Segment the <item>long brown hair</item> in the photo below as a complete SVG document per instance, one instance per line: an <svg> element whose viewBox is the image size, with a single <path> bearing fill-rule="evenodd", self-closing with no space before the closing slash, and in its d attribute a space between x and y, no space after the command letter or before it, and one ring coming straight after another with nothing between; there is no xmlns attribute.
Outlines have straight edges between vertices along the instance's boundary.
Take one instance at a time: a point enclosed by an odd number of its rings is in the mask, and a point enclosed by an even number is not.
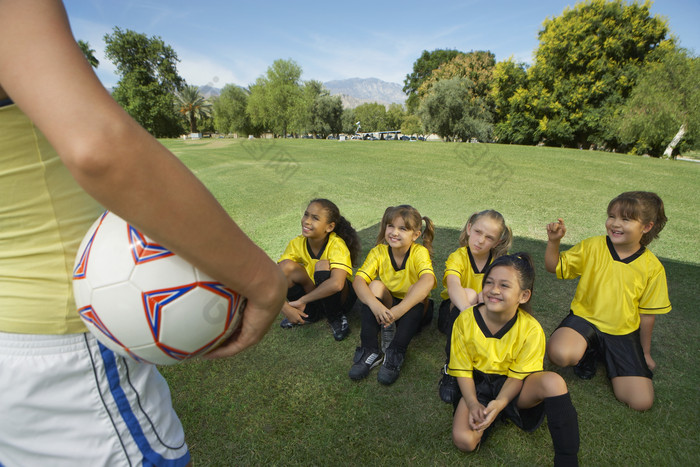
<svg viewBox="0 0 700 467"><path fill-rule="evenodd" d="M328 223L335 223L334 232L345 241L346 245L350 251L351 261L353 265L357 265L361 251L361 246L360 239L356 231L352 226L350 222L341 215L339 209L336 204L329 200L324 198L318 198L310 201L309 204L316 203L320 205L326 211Z"/></svg>
<svg viewBox="0 0 700 467"><path fill-rule="evenodd" d="M387 208L384 213L376 243L377 245L385 243L385 236L387 224L391 223L396 217L401 217L407 227L412 230L421 232L422 243L432 256L433 252L432 243L434 238L435 230L432 220L427 217L422 217L418 211L413 207L409 205L400 205L398 206L392 206ZM421 229L424 222L425 224L425 229Z"/></svg>

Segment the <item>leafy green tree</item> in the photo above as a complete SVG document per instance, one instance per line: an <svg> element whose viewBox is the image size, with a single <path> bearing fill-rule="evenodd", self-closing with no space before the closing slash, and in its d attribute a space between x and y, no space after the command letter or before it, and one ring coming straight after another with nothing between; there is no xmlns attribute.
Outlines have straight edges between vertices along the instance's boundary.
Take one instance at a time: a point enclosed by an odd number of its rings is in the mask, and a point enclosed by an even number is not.
<svg viewBox="0 0 700 467"><path fill-rule="evenodd" d="M470 87L471 92L475 95L483 98L488 101L492 86L494 69L496 64L494 54L488 51L474 51L467 53L460 53L450 60L444 63L434 70L431 73L418 88L418 96L423 97L435 83L441 80L455 78L466 78L471 82Z"/></svg>
<svg viewBox="0 0 700 467"><path fill-rule="evenodd" d="M521 104L529 102L536 117L533 126L524 130L538 135L550 145L579 146L593 144L615 148L618 144L615 122L622 106L634 87L641 71L647 64L650 52L662 44L668 33L666 21L649 13L650 2L626 4L621 0L589 0L577 4L573 9L567 8L560 16L545 20L539 35L539 46L535 54L535 63L528 71L528 90L520 95Z"/></svg>
<svg viewBox="0 0 700 467"><path fill-rule="evenodd" d="M213 108L214 126L218 132L224 134L259 135L264 130L260 127L254 127L251 122L246 110L249 96L249 91L233 84L227 84L221 91L220 95L213 103Z"/></svg>
<svg viewBox="0 0 700 467"><path fill-rule="evenodd" d="M312 122L311 131L315 134L325 137L331 134L337 134L343 131L343 109L341 97L325 94L316 98L313 104L312 113Z"/></svg>
<svg viewBox="0 0 700 467"><path fill-rule="evenodd" d="M265 75L259 77L250 88L251 94L249 98L247 111L254 125L260 125L272 130L275 134L286 136L291 125L299 121L300 107L304 104L303 93L300 82L302 71L301 67L292 60L277 59L268 69Z"/></svg>
<svg viewBox="0 0 700 467"><path fill-rule="evenodd" d="M384 105L377 103L367 103L357 106L354 110L354 114L357 120L355 121L360 121L361 129L362 132L371 132L387 130L386 121L386 109Z"/></svg>
<svg viewBox="0 0 700 467"><path fill-rule="evenodd" d="M150 38L143 34L115 27L112 34L105 34L104 39L106 44L105 55L114 63L121 78L112 94L116 101L139 123L156 137L170 137L179 135L184 130L176 110L174 94L186 84L178 74L176 64L179 60L175 51L158 37L154 36Z"/></svg>
<svg viewBox="0 0 700 467"><path fill-rule="evenodd" d="M187 85L180 91L176 93L177 111L185 117L189 125L190 133L197 133L197 120L203 120L211 117L212 107L211 103L201 95L197 86Z"/></svg>
<svg viewBox="0 0 700 467"><path fill-rule="evenodd" d="M458 50L451 50L437 49L430 52L425 49L419 58L413 63L413 71L405 77L403 91L408 97L406 102L407 108L409 113L413 113L418 109L419 103L418 90L422 83L429 77L433 70L437 69L441 65L451 60L460 53Z"/></svg>
<svg viewBox="0 0 700 467"><path fill-rule="evenodd" d="M700 141L700 57L691 57L685 49L660 48L655 53L661 57L659 61L648 66L644 71L623 109L619 124L621 139L632 147L631 151L638 154L648 153L654 156L674 157L677 153L674 149L680 143L679 149L691 147Z"/></svg>
<svg viewBox="0 0 700 467"><path fill-rule="evenodd" d="M491 114L487 109L482 97L475 96L471 90L472 83L466 78L455 77L451 79L437 81L422 100L418 113L426 131L437 134L445 139L467 141L474 137L483 142L489 140L492 131Z"/></svg>
<svg viewBox="0 0 700 467"><path fill-rule="evenodd" d="M348 108L344 108L342 112L341 123L341 132L351 135L355 134L357 129L357 125L356 124L357 120L355 114L354 109Z"/></svg>
<svg viewBox="0 0 700 467"><path fill-rule="evenodd" d="M407 114L404 118L401 124L400 129L401 133L405 135L415 135L423 133L423 127L420 119L417 115L413 114Z"/></svg>
<svg viewBox="0 0 700 467"><path fill-rule="evenodd" d="M491 95L493 103L494 121L494 137L499 141L517 142L522 145L529 136L517 134L519 129L533 127L532 123L523 127L513 121L527 116L527 108L519 108L515 112L515 106L517 102L516 93L521 92L527 88L527 72L525 63L517 63L511 58L497 63L494 68Z"/></svg>
<svg viewBox="0 0 700 467"><path fill-rule="evenodd" d="M329 92L320 81L314 80L310 80L303 83L301 86L302 93L301 100L295 109L293 121L292 125L296 133L300 133L317 132L314 128L315 120L314 109L317 99L323 96L328 96Z"/></svg>
<svg viewBox="0 0 700 467"><path fill-rule="evenodd" d="M95 50L91 48L87 41L78 40L77 42L81 50L88 61L88 62L93 68L97 68L99 65L99 60L95 56Z"/></svg>
<svg viewBox="0 0 700 467"><path fill-rule="evenodd" d="M389 107L386 112L386 124L388 130L399 130L406 115L403 105L395 103L391 103Z"/></svg>

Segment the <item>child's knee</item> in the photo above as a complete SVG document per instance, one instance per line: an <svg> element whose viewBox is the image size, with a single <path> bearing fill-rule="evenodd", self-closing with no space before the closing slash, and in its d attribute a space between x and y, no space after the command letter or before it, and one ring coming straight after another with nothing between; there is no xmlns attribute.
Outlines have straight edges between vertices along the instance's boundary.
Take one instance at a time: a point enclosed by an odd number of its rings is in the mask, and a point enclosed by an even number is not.
<svg viewBox="0 0 700 467"><path fill-rule="evenodd" d="M327 260L319 260L316 264L314 269L316 272L321 271L330 271L330 262Z"/></svg>
<svg viewBox="0 0 700 467"><path fill-rule="evenodd" d="M562 367L576 365L580 360L586 351L587 345L586 341L579 335L566 332L559 332L563 329L559 329L553 333L548 342L546 348L547 356L552 364Z"/></svg>
<svg viewBox="0 0 700 467"><path fill-rule="evenodd" d="M553 342L551 341L547 343L546 349L547 355L551 363L561 367L570 366L571 354L570 350L563 345L559 342Z"/></svg>
<svg viewBox="0 0 700 467"><path fill-rule="evenodd" d="M568 388L565 381L558 373L547 371L543 372L542 384L545 395L545 397L552 397L562 395L568 393Z"/></svg>
<svg viewBox="0 0 700 467"><path fill-rule="evenodd" d="M616 398L627 405L634 410L642 412L648 410L653 406L654 398L653 392L644 391L640 391L631 394L629 393L620 394L616 393Z"/></svg>
<svg viewBox="0 0 700 467"><path fill-rule="evenodd" d="M654 392L653 385L650 379L639 377L622 377L612 379L614 394L618 400L626 404L634 410L641 411L649 410L653 406L654 398Z"/></svg>
<svg viewBox="0 0 700 467"><path fill-rule="evenodd" d="M460 451L465 452L471 452L475 450L479 443L481 437L471 436L468 434L470 433L453 431L453 443Z"/></svg>
<svg viewBox="0 0 700 467"><path fill-rule="evenodd" d="M297 262L287 259L286 259L279 262L278 264L284 275L288 278L300 267Z"/></svg>

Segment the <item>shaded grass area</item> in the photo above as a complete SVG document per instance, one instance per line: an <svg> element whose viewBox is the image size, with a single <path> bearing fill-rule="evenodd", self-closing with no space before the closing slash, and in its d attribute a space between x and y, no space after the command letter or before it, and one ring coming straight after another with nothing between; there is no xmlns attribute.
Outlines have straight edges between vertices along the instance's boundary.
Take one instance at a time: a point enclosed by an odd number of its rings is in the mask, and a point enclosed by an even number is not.
<svg viewBox="0 0 700 467"><path fill-rule="evenodd" d="M409 202L436 221L434 268L440 282L446 258L458 245L459 231L470 212L488 207L500 210L516 234L512 251L528 251L536 261L537 275L533 300L534 314L549 336L567 312L577 282L559 281L544 271L545 223L556 216L564 216L570 229L564 241L572 244L587 236L601 234L606 202L623 189L654 189L664 198L670 220L661 240L650 246L666 266L673 311L657 319L652 353L659 366L655 374L656 403L650 411L638 414L616 401L602 367L591 381L579 381L570 369L561 370L579 414L582 465L694 465L700 457L696 427L700 426L697 358L700 321L694 311L699 282L697 169L679 164L584 151L493 146L482 154L472 145L371 142L269 142L268 153L255 152L236 142L207 149L208 144L167 141L168 145L193 169L243 227L276 260L287 241L299 232L299 218L310 197L325 196L335 201L360 232L364 255L374 245L382 212L387 205ZM335 342L325 322L285 331L276 322L262 343L234 359L210 362L196 361L162 369L171 389L196 465L447 465L456 463L473 465L550 464L553 455L546 425L528 435L510 424L499 424L485 445L472 455L458 452L451 444L452 407L441 402L436 391L444 356L445 336L438 332L435 321L412 341L399 380L389 388L378 384L375 369L365 381L353 382L347 376L355 346L359 343L359 315L355 312L349 316L352 333L345 341ZM474 161L463 176L469 157L479 160L488 175L496 157L508 168L499 189L489 189L486 175L477 176L479 165ZM288 179L282 178L293 163L298 167ZM440 284L431 295L439 305Z"/></svg>

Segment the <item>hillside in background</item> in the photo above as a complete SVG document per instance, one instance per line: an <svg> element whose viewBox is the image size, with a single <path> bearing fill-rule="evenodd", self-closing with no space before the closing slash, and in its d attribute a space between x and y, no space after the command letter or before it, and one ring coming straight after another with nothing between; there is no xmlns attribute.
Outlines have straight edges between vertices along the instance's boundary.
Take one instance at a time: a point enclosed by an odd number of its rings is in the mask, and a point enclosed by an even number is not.
<svg viewBox="0 0 700 467"><path fill-rule="evenodd" d="M387 105L394 103L404 104L407 96L403 93L401 84L386 82L376 78L352 78L343 80L336 80L323 83L326 88L330 91L331 95L340 95L345 108L354 108L361 104L375 102Z"/></svg>
<svg viewBox="0 0 700 467"><path fill-rule="evenodd" d="M340 95L344 108L353 108L365 103L379 103L387 106L393 103L404 104L407 96L403 93L401 84L386 82L376 78L353 78L342 80L336 80L322 83L329 90L331 95ZM206 85L199 88L201 94L207 98L218 96L222 89Z"/></svg>

